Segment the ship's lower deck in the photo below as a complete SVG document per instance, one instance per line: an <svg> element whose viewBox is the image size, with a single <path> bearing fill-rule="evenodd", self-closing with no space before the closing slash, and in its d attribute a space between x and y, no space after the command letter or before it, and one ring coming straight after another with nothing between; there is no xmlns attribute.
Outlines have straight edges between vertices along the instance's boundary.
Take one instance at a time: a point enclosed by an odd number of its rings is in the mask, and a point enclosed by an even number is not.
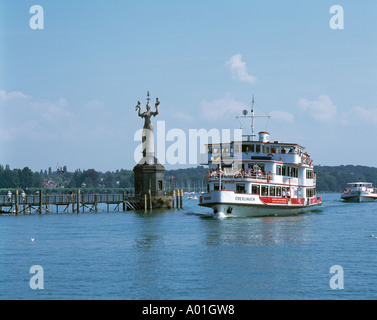
<svg viewBox="0 0 377 320"><path fill-rule="evenodd" d="M313 209L313 208L322 204L321 196L308 198L288 198L266 197L262 197L250 194L240 194L230 191L218 190L220 191L212 191L200 197L199 204L201 206L212 208L214 215L225 216L253 217L262 216L280 216L304 213Z"/></svg>

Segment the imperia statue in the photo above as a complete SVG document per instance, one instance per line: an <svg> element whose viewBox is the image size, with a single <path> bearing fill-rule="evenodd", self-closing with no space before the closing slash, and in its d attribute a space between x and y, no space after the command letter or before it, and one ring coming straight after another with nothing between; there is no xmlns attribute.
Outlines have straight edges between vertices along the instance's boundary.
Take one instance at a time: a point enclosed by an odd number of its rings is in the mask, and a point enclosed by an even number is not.
<svg viewBox="0 0 377 320"><path fill-rule="evenodd" d="M138 110L138 116L144 119L144 123L142 135L143 149L143 157L142 162L149 164L155 164L154 149L154 138L153 131L154 127L150 117L154 116L155 117L158 113L158 108L160 101L156 98L155 108L155 112L151 111L150 100L150 95L148 90L147 94L147 98L146 111L141 113L141 104L139 100L138 103L136 107L135 106L135 111Z"/></svg>

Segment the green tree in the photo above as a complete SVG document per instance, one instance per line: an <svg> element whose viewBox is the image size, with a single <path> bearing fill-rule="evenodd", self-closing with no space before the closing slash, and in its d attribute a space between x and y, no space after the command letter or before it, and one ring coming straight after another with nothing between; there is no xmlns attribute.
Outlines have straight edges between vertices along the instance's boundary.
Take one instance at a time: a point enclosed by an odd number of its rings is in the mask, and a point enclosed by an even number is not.
<svg viewBox="0 0 377 320"><path fill-rule="evenodd" d="M19 172L19 186L23 189L25 189L29 187L33 187L33 173L30 168L26 167L20 171Z"/></svg>

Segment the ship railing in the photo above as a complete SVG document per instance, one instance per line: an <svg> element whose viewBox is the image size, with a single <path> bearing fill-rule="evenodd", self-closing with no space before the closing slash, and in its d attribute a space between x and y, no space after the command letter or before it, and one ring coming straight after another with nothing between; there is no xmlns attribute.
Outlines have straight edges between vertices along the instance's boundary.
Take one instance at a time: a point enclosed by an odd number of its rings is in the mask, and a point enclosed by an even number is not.
<svg viewBox="0 0 377 320"><path fill-rule="evenodd" d="M251 170L241 170L237 171L220 171L222 172L216 171L208 172L207 175L207 180L216 180L220 179L220 173L221 175L221 179L254 179L268 181L272 179L273 175L272 173L268 173L255 171Z"/></svg>

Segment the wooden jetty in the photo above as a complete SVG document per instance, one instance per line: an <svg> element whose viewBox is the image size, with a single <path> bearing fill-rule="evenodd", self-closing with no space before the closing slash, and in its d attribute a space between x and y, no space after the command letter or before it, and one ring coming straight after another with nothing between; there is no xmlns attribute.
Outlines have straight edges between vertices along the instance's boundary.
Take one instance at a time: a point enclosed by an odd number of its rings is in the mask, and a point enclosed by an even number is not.
<svg viewBox="0 0 377 320"><path fill-rule="evenodd" d="M76 213L85 212L86 209L89 212L98 212L98 210L106 211L99 207L99 204L106 204L108 212L112 204L112 211L122 211L147 209L152 210L152 203L150 193L138 196L130 196L125 192L117 194L87 194L78 189L76 193L68 194L44 194L43 190L39 190L38 194L32 195L20 195L17 189L10 199L7 195L0 195L0 214L27 214L36 213L40 214L45 213L70 213L68 212ZM176 204L178 208L182 208L182 191L177 190L177 197ZM174 207L174 195L173 197L173 209ZM178 197L180 192L180 200Z"/></svg>

